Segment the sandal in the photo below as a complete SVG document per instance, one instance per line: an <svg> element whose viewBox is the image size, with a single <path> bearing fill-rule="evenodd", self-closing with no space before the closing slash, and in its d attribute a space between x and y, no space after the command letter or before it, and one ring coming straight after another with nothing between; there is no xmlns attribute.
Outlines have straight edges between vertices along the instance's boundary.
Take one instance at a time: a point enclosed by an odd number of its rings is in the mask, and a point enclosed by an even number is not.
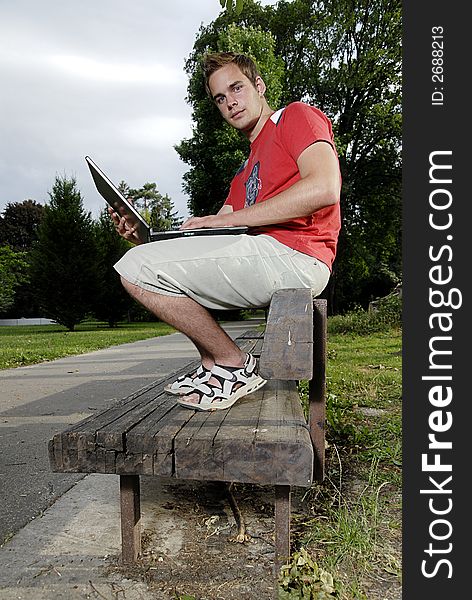
<svg viewBox="0 0 472 600"><path fill-rule="evenodd" d="M173 383L169 384L164 388L166 392L176 395L183 395L191 393L199 385L208 381L211 375L211 370L207 369L201 364L194 372L182 375L176 379Z"/></svg>
<svg viewBox="0 0 472 600"><path fill-rule="evenodd" d="M251 354L247 354L247 358L243 367L232 367L215 365L211 371L211 379L206 381L195 387L192 391L177 401L178 404L187 408L204 411L230 408L237 400L261 388L267 382L256 373L256 360ZM185 396L189 396L195 393L198 397L198 401L194 402L185 399ZM210 383L210 380L216 380L217 384Z"/></svg>

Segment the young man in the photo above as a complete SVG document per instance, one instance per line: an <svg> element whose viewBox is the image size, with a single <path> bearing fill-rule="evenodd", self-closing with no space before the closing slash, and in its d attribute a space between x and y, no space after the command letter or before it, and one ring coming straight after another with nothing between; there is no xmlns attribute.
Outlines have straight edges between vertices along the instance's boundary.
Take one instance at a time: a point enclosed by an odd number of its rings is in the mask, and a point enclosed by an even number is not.
<svg viewBox="0 0 472 600"><path fill-rule="evenodd" d="M335 255L340 223L339 198L341 182L338 162L330 122L322 112L298 101L276 112L270 108L265 98L266 86L253 61L242 54L220 53L207 56L204 67L206 89L227 122L247 136L251 144L250 156L234 177L226 202L216 215L189 218L181 228L217 227L242 225L249 227L248 234L231 236L200 236L162 241L135 246L115 266L125 287L132 296L157 316L188 336L200 353L201 365L195 372L182 377L168 387L168 391L177 395L179 404L193 409L208 410L228 408L238 399L260 388L265 382L258 374L254 357L244 354L211 316L206 308L246 308L267 306L277 288L309 287L315 296L320 294L327 284ZM126 220L112 213L118 233L137 244L139 240Z"/></svg>

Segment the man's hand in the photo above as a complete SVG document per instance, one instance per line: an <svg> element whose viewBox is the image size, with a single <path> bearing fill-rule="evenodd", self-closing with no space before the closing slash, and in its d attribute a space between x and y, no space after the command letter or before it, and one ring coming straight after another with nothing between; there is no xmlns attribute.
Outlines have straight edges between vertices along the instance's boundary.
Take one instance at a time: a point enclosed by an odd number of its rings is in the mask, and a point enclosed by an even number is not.
<svg viewBox="0 0 472 600"><path fill-rule="evenodd" d="M136 227L132 226L127 220L125 216L120 217L120 215L116 212L109 206L108 211L114 223L117 233L126 240L136 245L141 244L142 240L138 236L136 233Z"/></svg>
<svg viewBox="0 0 472 600"><path fill-rule="evenodd" d="M224 227L233 226L233 222L231 221L231 217L233 213L210 215L202 217L191 217L181 225L180 229L212 228L215 227Z"/></svg>

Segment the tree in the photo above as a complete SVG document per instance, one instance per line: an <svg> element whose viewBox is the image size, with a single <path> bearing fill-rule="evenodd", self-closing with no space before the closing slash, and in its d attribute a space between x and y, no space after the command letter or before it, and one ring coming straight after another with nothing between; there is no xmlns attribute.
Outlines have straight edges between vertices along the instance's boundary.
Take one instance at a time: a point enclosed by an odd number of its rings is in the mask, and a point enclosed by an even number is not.
<svg viewBox="0 0 472 600"><path fill-rule="evenodd" d="M224 135L219 115L204 102L200 57L208 50L231 50L231 26L249 32L260 29L272 40L260 54L278 56L284 65L280 103L268 102L275 109L297 99L317 105L332 120L343 180L341 207L343 224L332 278L327 292L332 312L339 312L358 304L367 304L372 297L383 295L396 284L401 274L401 0L305 0L281 1L275 6L261 7L258 3L246 0L241 15L226 11L207 27L201 28L186 66L189 75L188 100L193 109L194 136L177 147L180 157L192 167L184 176L184 189L190 197L189 206L192 213L198 215L214 212L223 201L233 174L247 154L247 146L237 146ZM270 90L274 82L269 78L266 82ZM240 44L234 49L246 51ZM266 71L260 63L263 78Z"/></svg>
<svg viewBox="0 0 472 600"><path fill-rule="evenodd" d="M125 318L132 303L131 299L122 286L118 273L114 270L113 266L124 254L130 248L130 244L117 234L113 223L108 214L107 209L103 209L95 226L95 236L97 252L98 282L97 293L94 298L93 309L94 315L100 320L106 321L112 327Z"/></svg>
<svg viewBox="0 0 472 600"><path fill-rule="evenodd" d="M27 280L27 272L28 264L25 259L26 252L16 252L9 246L0 246L0 314L5 313L13 304L16 290L19 285Z"/></svg>
<svg viewBox="0 0 472 600"><path fill-rule="evenodd" d="M237 14L240 14L243 9L245 0L220 0L220 3L221 7L225 9L230 13L233 11Z"/></svg>
<svg viewBox="0 0 472 600"><path fill-rule="evenodd" d="M73 331L76 325L82 321L92 308L94 296L97 292L97 255L91 214L84 211L81 195L76 186L76 179L57 176L50 195L50 204L45 206L44 216L38 231L38 241L34 246L32 252L32 281L42 310L49 317Z"/></svg>
<svg viewBox="0 0 472 600"><path fill-rule="evenodd" d="M131 194L130 195L131 190L129 185L123 180L121 180L118 185L117 188L123 195L126 199L129 199Z"/></svg>
<svg viewBox="0 0 472 600"><path fill-rule="evenodd" d="M0 218L0 245L8 244L14 251L25 251L30 249L33 243L37 238L37 230L44 213L44 206L30 199L22 202L8 203L5 208L3 214Z"/></svg>
<svg viewBox="0 0 472 600"><path fill-rule="evenodd" d="M178 212L174 210L174 205L170 197L166 194L165 196L160 193L157 188L157 184L148 182L138 189L132 189L128 188L126 197L131 199L138 209L140 208L144 219L156 230L164 231L178 227L183 222L178 216Z"/></svg>

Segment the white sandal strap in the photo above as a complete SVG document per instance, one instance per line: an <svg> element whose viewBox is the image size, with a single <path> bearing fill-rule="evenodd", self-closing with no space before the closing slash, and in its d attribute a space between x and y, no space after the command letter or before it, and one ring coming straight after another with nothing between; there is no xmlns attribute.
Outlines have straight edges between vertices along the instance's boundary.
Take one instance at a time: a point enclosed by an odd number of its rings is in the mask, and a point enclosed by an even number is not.
<svg viewBox="0 0 472 600"><path fill-rule="evenodd" d="M188 393L188 395L196 394L198 397L198 401L194 402L182 400L177 402L188 407L199 409L207 409L216 408L221 405L228 407L241 396L251 392L253 386L260 387L265 381L256 375L255 371L256 365L256 359L248 353L245 363L243 367L228 367L220 365L215 365L211 371L211 377L215 378L221 386L209 383L209 381L203 382L196 386L193 391Z"/></svg>
<svg viewBox="0 0 472 600"><path fill-rule="evenodd" d="M172 383L166 386L166 391L173 393L178 393L181 389L185 392L189 390L194 388L209 378L211 371L200 365L196 370L186 374L180 376Z"/></svg>

